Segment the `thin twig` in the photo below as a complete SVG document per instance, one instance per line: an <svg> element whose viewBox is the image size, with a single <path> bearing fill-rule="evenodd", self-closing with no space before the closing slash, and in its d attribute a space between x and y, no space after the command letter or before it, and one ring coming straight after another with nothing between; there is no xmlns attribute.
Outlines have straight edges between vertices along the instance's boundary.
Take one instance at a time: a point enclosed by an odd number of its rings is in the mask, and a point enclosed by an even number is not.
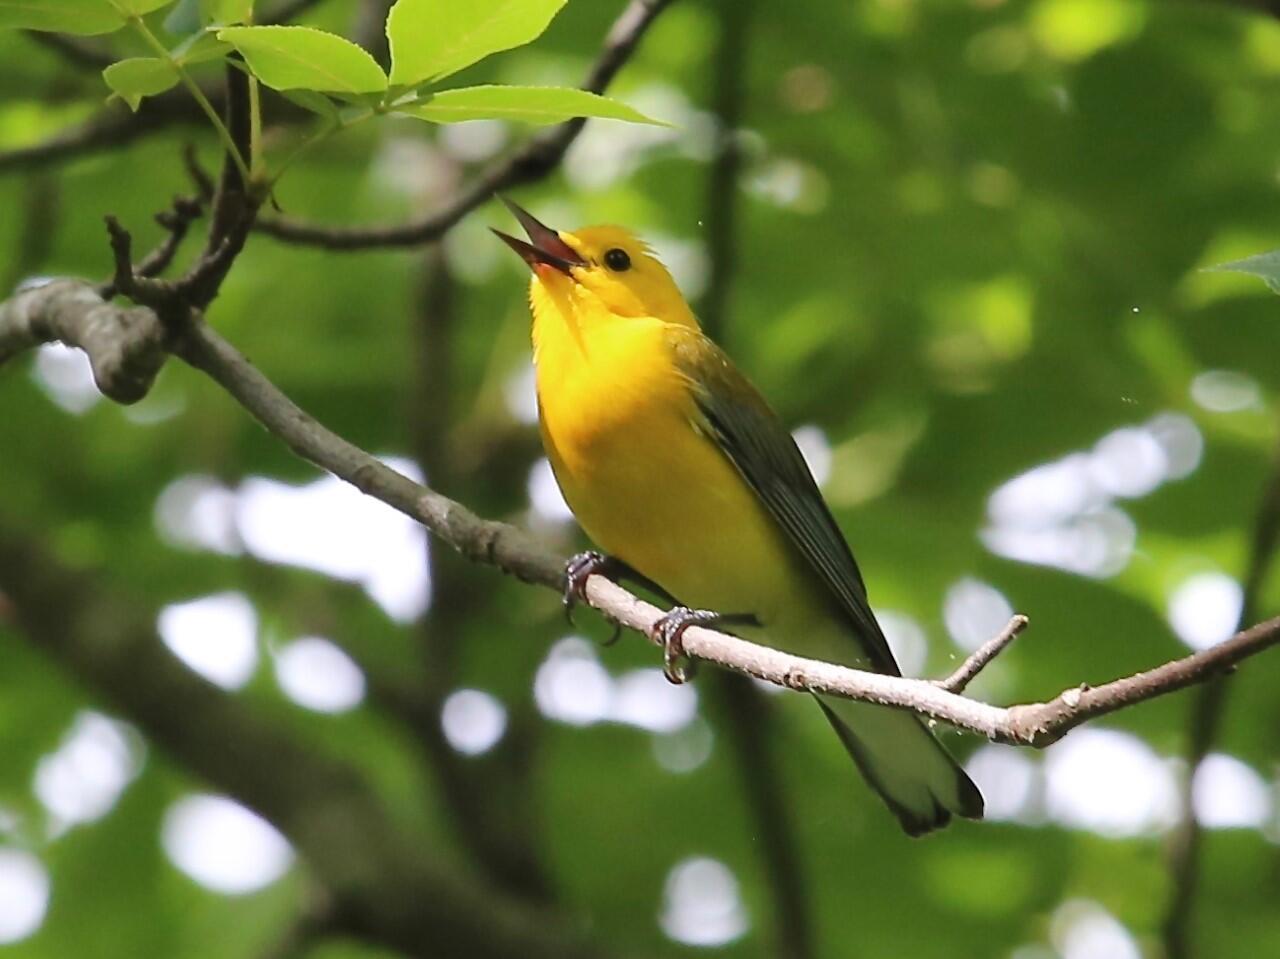
<svg viewBox="0 0 1280 959"><path fill-rule="evenodd" d="M237 162L237 158L249 158L251 154L251 140L252 134L249 99L249 76L229 62L224 69L226 89L225 117L224 124L231 142L224 154L222 171L214 203L205 250L206 257L214 253L232 231L236 223L244 216L248 200L248 185L243 164L247 159Z"/></svg>
<svg viewBox="0 0 1280 959"><path fill-rule="evenodd" d="M135 265L132 259L132 236L113 215L105 218L113 256L113 277L98 287L99 295L108 300L119 293L131 296L146 305L157 306L172 298L172 286L156 280L171 264L193 221L203 214L203 204L194 196L179 196L174 198L171 208L156 215L155 219L166 231L165 237Z"/></svg>
<svg viewBox="0 0 1280 959"><path fill-rule="evenodd" d="M1084 684L1068 689L1051 701L998 707L948 691L929 681L872 673L799 657L708 629L693 626L683 635L686 654L780 686L906 709L999 742L1045 747L1085 721L1213 678L1280 641L1280 617L1256 625L1209 649L1094 687ZM414 519L471 560L493 565L523 580L563 591L563 562L515 526L478 517L462 505L410 479L329 430L308 415L193 311L188 322L171 333L170 349L189 364L206 372L269 430L303 458ZM654 626L666 613L600 576L591 576L584 587L587 601L615 622L640 632L655 642ZM39 341L29 333L36 318L12 307L21 296L0 305L0 357L6 358ZM84 345L90 356L104 345L96 341ZM117 339L131 340L130 330L114 331ZM78 290L96 299L90 288L73 283ZM105 345L120 348L109 335ZM96 302L108 311L120 309Z"/></svg>
<svg viewBox="0 0 1280 959"><path fill-rule="evenodd" d="M1029 623L1028 617L1016 613L998 635L986 641L976 650L949 676L944 679L935 681L936 685L945 690L955 693L961 693L973 679L1015 639L1025 630Z"/></svg>
<svg viewBox="0 0 1280 959"><path fill-rule="evenodd" d="M441 210L401 224L360 227L328 227L285 216L259 218L255 228L278 239L297 244L318 246L335 251L347 251L416 246L437 240L469 212L492 198L494 193L543 178L553 171L586 122L579 117L529 141L523 148L483 172ZM631 55L644 33L671 0L632 0L609 30L602 52L585 79L582 89L601 94Z"/></svg>
<svg viewBox="0 0 1280 959"><path fill-rule="evenodd" d="M203 203L211 203L215 196L216 188L212 178L201 164L197 150L193 144L189 143L184 146L183 153L184 168L196 191L196 197Z"/></svg>
<svg viewBox="0 0 1280 959"><path fill-rule="evenodd" d="M203 204L195 196L179 196L174 198L171 209L155 215L156 222L166 230L166 237L136 265L136 272L140 277L156 277L165 272L171 264L182 241L188 232L191 223L203 214Z"/></svg>
<svg viewBox="0 0 1280 959"><path fill-rule="evenodd" d="M131 233L123 227L114 215L107 215L104 220L108 232L113 259L113 274L110 280L97 288L97 293L105 299L118 294L126 295L140 305L155 309L162 320L177 306L174 284L144 274L133 263L133 242ZM160 250L161 257L166 244L162 243Z"/></svg>
<svg viewBox="0 0 1280 959"><path fill-rule="evenodd" d="M226 91L226 111L225 126L232 142L225 154L203 254L173 286L174 299L190 309L202 311L215 299L232 265L243 249L252 228L261 200L253 185L247 182L241 158L253 156L253 124L251 115L252 79L229 62L225 69ZM189 172L203 190L202 172L192 156L188 161Z"/></svg>

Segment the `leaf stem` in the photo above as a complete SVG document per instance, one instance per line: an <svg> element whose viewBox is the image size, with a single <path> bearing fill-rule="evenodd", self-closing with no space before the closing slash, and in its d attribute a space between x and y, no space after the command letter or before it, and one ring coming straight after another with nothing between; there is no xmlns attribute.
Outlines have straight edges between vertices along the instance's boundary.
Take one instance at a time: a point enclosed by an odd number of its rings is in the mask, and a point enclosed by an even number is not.
<svg viewBox="0 0 1280 959"><path fill-rule="evenodd" d="M135 30L156 54L170 64L182 82L212 123L224 147L233 160L246 183L251 182L250 169L231 136L223 121L198 85L183 66L147 26L143 19L138 15L128 14L127 18Z"/></svg>
<svg viewBox="0 0 1280 959"><path fill-rule="evenodd" d="M267 180L267 190L273 189L285 172L298 160L317 146L333 136L370 118L380 111L372 109L345 120L340 115L331 121L327 121L321 128L304 140L288 155L284 159L274 173Z"/></svg>
<svg viewBox="0 0 1280 959"><path fill-rule="evenodd" d="M265 172L262 145L262 126L261 95L259 82L256 76L249 74L250 131L250 156L251 182L256 184L259 177Z"/></svg>

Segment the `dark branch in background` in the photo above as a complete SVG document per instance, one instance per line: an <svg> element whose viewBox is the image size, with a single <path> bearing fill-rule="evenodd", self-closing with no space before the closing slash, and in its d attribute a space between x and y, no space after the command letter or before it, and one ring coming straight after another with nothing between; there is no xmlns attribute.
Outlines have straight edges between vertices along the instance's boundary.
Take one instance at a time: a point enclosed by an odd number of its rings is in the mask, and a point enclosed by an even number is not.
<svg viewBox="0 0 1280 959"><path fill-rule="evenodd" d="M11 261L4 267L0 267L0 291L6 295L43 265L51 250L61 214L60 189L56 174L38 171L29 175L23 189L18 214L20 226L18 231L19 241Z"/></svg>
<svg viewBox="0 0 1280 959"><path fill-rule="evenodd" d="M579 117L530 140L524 147L480 174L449 203L434 213L400 224L363 227L328 227L285 216L260 218L255 229L284 241L342 251L418 246L438 239L472 210L491 199L496 192L541 179L554 170L586 122ZM634 50L645 31L671 0L632 0L609 30L602 52L583 83L582 89L601 94Z"/></svg>
<svg viewBox="0 0 1280 959"><path fill-rule="evenodd" d="M325 893L313 892L313 902L305 904L299 913L267 947L264 951L258 954L257 959L302 959L316 944L339 930L335 923L332 905Z"/></svg>
<svg viewBox="0 0 1280 959"><path fill-rule="evenodd" d="M725 1L720 4L720 37L715 57L713 107L717 120L715 153L710 167L705 221L707 246L712 263L721 263L723 268L712 271L699 313L703 326L714 339L721 336L737 254L736 225L738 182L742 158L738 130L742 121L747 39L756 0Z"/></svg>
<svg viewBox="0 0 1280 959"><path fill-rule="evenodd" d="M869 673L795 656L696 626L685 634L686 653L779 685L904 708L1005 743L1045 747L1085 721L1220 675L1241 661L1280 642L1280 618L1253 626L1212 648L1097 687L1085 685L1069 689L1051 701L997 708L951 693L930 682ZM175 352L190 364L207 372L296 453L414 518L469 558L496 565L521 579L561 590L562 562L532 542L524 532L506 524L481 519L462 506L400 474L329 431L300 410L238 352L197 318L175 345ZM649 636L663 612L597 575L587 582L587 601L614 620Z"/></svg>
<svg viewBox="0 0 1280 959"><path fill-rule="evenodd" d="M232 156L228 153L224 158L222 172L215 197L212 217L205 248L205 257L214 254L233 233L241 221L251 215L247 184ZM252 132L249 99L249 77L243 70L228 61L224 71L226 88L225 124L237 152L247 162L250 156ZM244 243L244 233L239 242Z"/></svg>
<svg viewBox="0 0 1280 959"><path fill-rule="evenodd" d="M298 848L323 887L324 917L302 916L273 948L275 955L295 954L319 933L352 934L415 956L553 959L602 955L599 949L561 916L488 886L397 825L369 786L345 765L304 749L262 712L195 677L165 652L154 634L154 617L85 575L63 568L35 543L0 522L0 588L18 626L70 672L109 699L157 744L198 774L269 818ZM188 163L200 190L160 219L168 235L154 252L135 264L131 236L112 216L107 218L114 264L113 279L97 290L85 282L62 280L0 302L0 363L39 343L60 340L85 349L103 392L126 403L141 398L170 350L207 371L248 404L284 396L203 323L203 310L215 296L249 234L259 200L228 157L216 195L205 250L176 282L155 278L173 261L182 238L211 192L194 164ZM452 502L391 472L378 476L379 463L320 427L296 408L275 407L269 418L279 413L309 431L356 475L392 481L437 530L460 524L482 536L474 549L549 583L559 579L559 565L500 524L480 521ZM249 155L248 88L242 74L229 69L226 124L242 155ZM494 790L487 808L511 805L511 792ZM537 874L521 891L545 896L546 882ZM133 308L115 306L102 298L118 292L136 301ZM439 709L418 716L439 737Z"/></svg>
<svg viewBox="0 0 1280 959"><path fill-rule="evenodd" d="M209 120L187 91L180 87L144 99L136 113L116 100L95 115L36 144L0 152L0 173L45 169L51 164L62 163L126 145L179 124L189 124L204 127ZM88 69L92 57L93 69L99 70L117 59L106 55L99 61L97 51L84 44L54 33L29 32L32 41L56 48L64 57L81 56L79 65ZM263 23L286 23L318 4L319 0L295 0L281 7ZM226 109L224 91L219 84L202 88L205 96L220 114ZM279 102L279 116L285 119L306 116L305 112L285 102Z"/></svg>
<svg viewBox="0 0 1280 959"><path fill-rule="evenodd" d="M65 162L129 144L138 139L181 123L202 125L209 121L185 89L176 89L145 99L136 113L130 112L127 106L114 101L92 117L37 144L0 153L0 173L47 168L51 164ZM215 108L221 110L225 104L222 90L211 87L204 92Z"/></svg>
<svg viewBox="0 0 1280 959"><path fill-rule="evenodd" d="M1218 737L1226 707L1229 687L1227 677L1211 680L1198 690L1192 707L1187 750L1187 768L1181 795L1181 819L1171 838L1169 848L1169 867L1173 880L1161 931L1166 959L1191 959L1195 954L1192 929L1195 903L1200 873L1204 831L1195 813L1193 792L1195 777ZM1237 628L1243 628L1258 615L1259 597L1280 545L1280 448L1278 444L1256 515L1243 583L1241 611Z"/></svg>
<svg viewBox="0 0 1280 959"><path fill-rule="evenodd" d="M433 603L417 625L423 666L411 719L441 788L442 797L460 838L490 879L501 888L535 901L551 901L552 884L538 853L539 830L534 810L533 772L535 724L518 704L512 704L506 735L484 756L463 756L446 740L441 721L443 702L458 682L458 660L467 621L484 610L485 585L477 582L477 569L452 552L431 546L428 555L433 592L448 599ZM425 250L414 326L416 334L416 387L407 417L415 458L434 487L447 493L464 488L475 492L484 479L459 468L449 453L448 444L456 414L454 325L459 291L438 243Z"/></svg>
<svg viewBox="0 0 1280 959"><path fill-rule="evenodd" d="M34 42L54 52L67 64L82 70L93 72L100 72L118 59L104 49L91 43L63 34L45 31L25 31L25 35Z"/></svg>
<svg viewBox="0 0 1280 959"><path fill-rule="evenodd" d="M776 749L778 726L769 719L770 702L746 677L717 672L710 690L729 720L720 727L730 747L753 825L758 832L763 869L762 881L769 890L775 915L771 954L779 959L804 959L816 955L805 872L798 852L794 810L789 805Z"/></svg>
<svg viewBox="0 0 1280 959"><path fill-rule="evenodd" d="M754 831L758 834L761 878L773 905L772 954L781 959L811 959L815 953L811 913L792 809L785 788L776 748L777 726L768 722L769 705L763 693L744 677L718 671L711 679L712 700L716 707L717 729L729 743ZM718 124L716 153L708 172L706 224L710 274L707 292L699 310L701 323L711 336L723 340L727 331L727 302L736 267L734 224L738 198L739 155L736 133L743 115L746 53L756 0L723 0L717 5L720 35L712 63L713 106Z"/></svg>
<svg viewBox="0 0 1280 959"><path fill-rule="evenodd" d="M296 844L333 900L335 928L417 955L557 957L595 954L595 948L562 926L558 916L519 904L449 863L413 833L398 829L372 790L345 766L303 749L251 705L222 694L175 663L156 642L153 617L80 574L62 568L35 543L18 535L0 536L0 581L19 625L73 673L111 699L157 743L206 778L265 814ZM59 339L86 350L105 393L125 401L143 396L167 349L206 373L299 455L417 520L464 556L560 591L563 562L513 526L481 519L460 504L395 472L309 417L204 322L202 316L243 244L257 207L248 201L179 281L161 281L147 274L171 261L177 242L134 266L128 233L114 225L115 286L141 305L131 310L102 302L89 284L62 280L0 302L0 362L40 342ZM1050 702L996 708L958 693L1013 638L1014 624L946 681L907 680L804 659L709 630L690 628L683 643L688 654L782 686L837 695L907 709L1002 742L1043 747L1089 719L1195 683L1212 681L1244 659L1280 642L1280 618L1250 628L1214 648L1099 686L1070 688ZM581 126L581 121L558 128L483 175L448 208L422 220L385 231L321 231L324 244L346 249L427 242L438 237L497 188L542 176L556 165ZM666 0L634 0L615 25L587 86L602 90ZM60 144L0 156L0 170L83 153L135 137L158 121L133 119L112 133L68 133ZM662 612L607 580L592 576L585 589L590 603L616 621L650 636ZM1268 536L1259 535L1256 552L1270 554L1280 520L1279 505ZM438 722L434 708L422 721Z"/></svg>
<svg viewBox="0 0 1280 959"><path fill-rule="evenodd" d="M385 23L394 0L358 0L354 20L348 34L354 41L368 51L378 63L386 69L390 63L390 53L389 42L385 28Z"/></svg>
<svg viewBox="0 0 1280 959"><path fill-rule="evenodd" d="M1085 721L1216 677L1280 641L1280 617L1256 625L1211 648L1096 687L1081 684L1048 701L999 708L946 690L931 681L870 673L792 655L705 628L692 627L683 635L686 654L786 688L832 695L906 709L1002 743L1045 747ZM318 423L299 408L195 312L172 336L171 350L190 365L207 373L269 430L303 458L414 519L469 559L495 566L527 582L563 591L563 558L555 556L515 526L478 517L466 507L402 475ZM591 576L585 588L587 602L613 620L654 640L654 626L665 612L599 576ZM10 335L0 322L0 343ZM8 304L0 312L0 321L8 319Z"/></svg>
<svg viewBox="0 0 1280 959"><path fill-rule="evenodd" d="M258 21L263 24L288 24L302 16L312 8L318 6L324 0L287 0L270 10L266 16Z"/></svg>
<svg viewBox="0 0 1280 959"><path fill-rule="evenodd" d="M556 915L530 908L485 886L393 820L373 789L346 765L305 748L289 736L275 716L200 679L169 654L155 634L154 616L100 585L99 576L63 569L44 549L0 521L0 586L11 603L15 625L36 645L139 726L153 742L217 788L233 795L273 822L295 844L332 898L334 928L424 959L484 959L587 957L602 954Z"/></svg>

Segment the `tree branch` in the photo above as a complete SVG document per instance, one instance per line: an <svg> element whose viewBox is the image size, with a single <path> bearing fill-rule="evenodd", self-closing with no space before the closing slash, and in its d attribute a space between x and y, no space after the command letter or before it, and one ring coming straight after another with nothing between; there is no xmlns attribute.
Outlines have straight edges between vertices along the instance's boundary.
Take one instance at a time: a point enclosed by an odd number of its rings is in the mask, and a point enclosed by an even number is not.
<svg viewBox="0 0 1280 959"><path fill-rule="evenodd" d="M992 661L1028 626L1029 620L1026 616L1019 614L1013 616L999 634L984 643L973 653L949 676L944 679L935 681L936 686L950 692L959 693Z"/></svg>
<svg viewBox="0 0 1280 959"><path fill-rule="evenodd" d="M686 654L783 687L903 708L999 742L1044 748L1084 721L1220 676L1239 662L1280 642L1280 616L1252 627L1211 648L1096 687L1084 684L1068 689L1050 701L999 707L973 700L928 681L867 672L799 657L708 629L692 627L683 635ZM194 311L189 323L172 335L171 351L218 382L261 423L300 456L416 520L467 558L497 567L525 581L563 590L563 561L515 526L478 517L464 506L406 477L332 432L305 413ZM649 637L664 612L598 575L586 581L586 600L608 618ZM14 312L3 303L0 318ZM0 323L0 342L4 341L5 324Z"/></svg>
<svg viewBox="0 0 1280 959"><path fill-rule="evenodd" d="M88 355L96 384L103 394L118 402L133 403L145 396L167 358L163 329L154 311L143 308L125 308L104 302L90 284L75 280L58 280L25 290L0 304L0 364L28 348L54 341L81 348Z"/></svg>
<svg viewBox="0 0 1280 959"><path fill-rule="evenodd" d="M1050 701L997 707L947 691L931 681L890 676L802 658L701 627L692 627L683 634L686 654L783 687L903 708L999 742L1040 748L1054 743L1074 727L1099 716L1216 677L1244 659L1280 642L1279 616L1241 632L1214 647L1096 687L1085 684L1068 689ZM594 575L585 586L588 602L619 623L652 638L652 629L665 612L634 596L608 580Z"/></svg>
<svg viewBox="0 0 1280 959"><path fill-rule="evenodd" d="M158 277L165 272L172 263L179 247L186 235L192 222L203 214L203 204L197 196L180 196L174 198L171 210L155 215L156 222L167 231L165 238L137 264L136 272L140 276L150 278Z"/></svg>
<svg viewBox="0 0 1280 959"><path fill-rule="evenodd" d="M1228 697L1228 686L1224 677L1209 682L1200 689L1192 706L1187 751L1187 768L1181 795L1181 819L1173 832L1169 846L1169 867L1173 879L1162 928L1162 938L1167 959L1189 959L1193 954L1192 925L1203 841L1203 829L1194 810L1194 781L1201 764L1211 751L1221 725ZM1243 584L1239 628L1257 616L1258 599L1280 544L1280 445L1277 445L1255 519Z"/></svg>
<svg viewBox="0 0 1280 959"><path fill-rule="evenodd" d="M372 788L350 768L295 741L271 715L251 702L228 694L196 676L167 652L154 631L155 617L118 592L104 588L94 575L66 570L40 545L0 521L0 586L13 607L13 620L27 638L141 727L150 739L192 771L269 818L298 848L331 898L335 928L425 959L509 959L513 956L553 959L600 956L600 951L556 914L529 907L481 883L408 830L399 827Z"/></svg>
<svg viewBox="0 0 1280 959"><path fill-rule="evenodd" d="M769 721L770 698L744 677L721 672L712 678L711 697L722 705L723 733L733 754L746 806L750 812L764 870L762 878L773 902L774 916L770 954L777 959L809 959L817 953L810 911L810 893L795 834L795 817L777 759L777 726Z"/></svg>
<svg viewBox="0 0 1280 959"><path fill-rule="evenodd" d="M485 609L487 594L480 569L433 543L427 553L433 590L450 601L433 603L416 625L424 668L418 684L420 702L410 715L460 839L493 883L530 901L551 902L554 884L539 854L541 833L532 778L535 769L537 728L529 707L514 703L505 736L483 756L462 756L447 739L441 723L442 704L458 683L459 658L468 620ZM457 412L455 318L460 293L439 244L432 244L422 258L420 291L415 300L415 391L407 414L413 452L424 475L444 493L465 489L477 494L482 478L461 467L449 454L448 441ZM521 642L517 636L504 641Z"/></svg>
<svg viewBox="0 0 1280 959"><path fill-rule="evenodd" d="M720 36L715 59L713 106L718 122L715 150L708 174L707 208L705 218L707 245L711 260L721 266L712 271L699 311L705 330L715 339L721 334L737 255L736 224L738 185L742 156L738 133L743 111L743 82L747 40L756 0L737 0L721 4Z"/></svg>
<svg viewBox="0 0 1280 959"><path fill-rule="evenodd" d="M348 251L417 246L437 240L468 213L491 198L496 192L539 180L554 170L586 122L578 117L530 140L522 149L484 171L449 204L434 213L400 224L351 228L323 226L284 216L259 218L255 229L286 242L317 246L336 251ZM601 94L632 54L644 33L671 0L632 0L609 30L601 53L582 84L584 90Z"/></svg>
<svg viewBox="0 0 1280 959"><path fill-rule="evenodd" d="M795 816L777 760L777 729L767 722L768 703L759 689L739 675L719 674L712 678L711 695L721 706L718 729L728 742L742 786L741 793L750 816L773 913L772 952L779 959L811 959L815 953L815 939L805 873L795 827ZM744 63L757 0L721 0L717 5L719 36L712 61L713 107L717 119L716 148L707 176L705 224L710 273L707 289L700 304L701 323L709 335L723 342L727 331L727 303L737 264L733 225L741 192L737 189L740 160L737 137L744 106Z"/></svg>
<svg viewBox="0 0 1280 959"><path fill-rule="evenodd" d="M185 89L175 89L144 100L136 113L120 103L113 103L88 119L33 145L0 152L0 173L48 168L51 164L63 162L121 146L179 123L207 123L207 118ZM219 110L225 102L221 89L209 89L205 94Z"/></svg>

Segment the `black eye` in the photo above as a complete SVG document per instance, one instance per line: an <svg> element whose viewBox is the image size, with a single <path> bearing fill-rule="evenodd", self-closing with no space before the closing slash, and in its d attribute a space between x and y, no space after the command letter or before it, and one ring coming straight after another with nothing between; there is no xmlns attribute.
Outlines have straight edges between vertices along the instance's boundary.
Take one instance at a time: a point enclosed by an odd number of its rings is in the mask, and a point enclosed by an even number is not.
<svg viewBox="0 0 1280 959"><path fill-rule="evenodd" d="M612 248L607 251L604 256L604 264L611 270L618 272L622 272L628 270L631 265L631 260L626 251L620 248Z"/></svg>

